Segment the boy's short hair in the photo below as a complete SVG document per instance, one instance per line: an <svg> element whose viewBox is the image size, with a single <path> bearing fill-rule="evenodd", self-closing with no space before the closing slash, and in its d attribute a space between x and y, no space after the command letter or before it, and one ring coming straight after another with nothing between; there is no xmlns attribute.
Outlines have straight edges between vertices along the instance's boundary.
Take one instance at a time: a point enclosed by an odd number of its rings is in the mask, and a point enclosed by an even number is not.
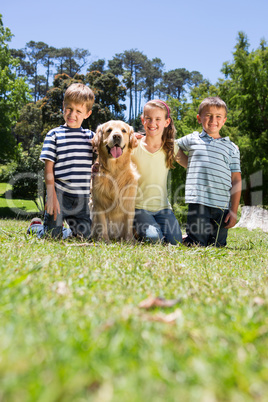
<svg viewBox="0 0 268 402"><path fill-rule="evenodd" d="M87 86L81 83L72 83L67 89L64 96L64 103L73 102L77 104L85 104L87 111L91 110L95 99L93 91Z"/></svg>
<svg viewBox="0 0 268 402"><path fill-rule="evenodd" d="M224 108L227 116L227 106L225 102L219 97L206 97L201 103L198 109L198 113L200 116L202 112L205 107L210 106L214 106L218 108Z"/></svg>

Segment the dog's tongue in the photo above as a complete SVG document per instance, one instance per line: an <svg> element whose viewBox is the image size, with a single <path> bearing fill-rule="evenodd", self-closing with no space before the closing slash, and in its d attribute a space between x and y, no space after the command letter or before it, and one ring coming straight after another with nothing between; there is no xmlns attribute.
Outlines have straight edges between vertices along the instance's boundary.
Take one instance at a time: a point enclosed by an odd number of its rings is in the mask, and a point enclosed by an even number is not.
<svg viewBox="0 0 268 402"><path fill-rule="evenodd" d="M115 146L111 148L110 151L111 155L115 158L117 158L121 156L122 154L122 149L120 147L116 146Z"/></svg>

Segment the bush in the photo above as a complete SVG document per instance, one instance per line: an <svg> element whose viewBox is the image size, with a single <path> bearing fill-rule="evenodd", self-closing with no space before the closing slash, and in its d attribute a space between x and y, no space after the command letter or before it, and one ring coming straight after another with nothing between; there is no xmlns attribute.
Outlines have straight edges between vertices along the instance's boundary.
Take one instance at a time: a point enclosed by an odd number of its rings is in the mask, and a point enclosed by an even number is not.
<svg viewBox="0 0 268 402"><path fill-rule="evenodd" d="M44 199L44 175L43 171L44 167L42 162L39 160L41 149L41 144L32 148L27 154L21 150L17 162L15 166L14 165L8 169L9 182L12 186L12 198L16 198L28 200L33 200L37 204L36 200L39 198Z"/></svg>

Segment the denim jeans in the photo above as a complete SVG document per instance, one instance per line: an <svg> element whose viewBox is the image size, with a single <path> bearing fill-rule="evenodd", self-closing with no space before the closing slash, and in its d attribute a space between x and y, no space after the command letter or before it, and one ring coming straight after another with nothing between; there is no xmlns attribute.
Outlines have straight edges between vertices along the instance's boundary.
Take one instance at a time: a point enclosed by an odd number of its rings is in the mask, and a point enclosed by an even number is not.
<svg viewBox="0 0 268 402"><path fill-rule="evenodd" d="M86 238L90 237L91 229L91 222L89 208L88 204L89 200L88 197L75 197L69 196L57 190L57 196L60 206L60 214L57 214L56 220L54 220L54 216L48 214L45 210L44 221L44 231L50 233L53 238L58 237L62 237L62 229L63 221L66 220L72 232L73 236L80 236Z"/></svg>
<svg viewBox="0 0 268 402"><path fill-rule="evenodd" d="M44 225L42 224L35 224L33 225L28 227L27 232L27 234L36 235L39 239L43 237L44 237L45 233ZM62 237L64 241L67 238L72 236L72 232L70 228L63 227L62 230Z"/></svg>
<svg viewBox="0 0 268 402"><path fill-rule="evenodd" d="M226 246L226 242L228 231L224 226L225 225L224 220L229 210L223 210L219 208L214 208L199 204L189 204L188 210L186 232L188 236L184 239L184 243L193 244L197 244L203 246L215 245L218 247Z"/></svg>
<svg viewBox="0 0 268 402"><path fill-rule="evenodd" d="M157 242L158 241L170 243L174 245L182 242L182 236L180 227L178 222L172 210L170 209L164 209L156 212L152 212L142 209L135 209L135 228L139 237L145 240L153 242Z"/></svg>

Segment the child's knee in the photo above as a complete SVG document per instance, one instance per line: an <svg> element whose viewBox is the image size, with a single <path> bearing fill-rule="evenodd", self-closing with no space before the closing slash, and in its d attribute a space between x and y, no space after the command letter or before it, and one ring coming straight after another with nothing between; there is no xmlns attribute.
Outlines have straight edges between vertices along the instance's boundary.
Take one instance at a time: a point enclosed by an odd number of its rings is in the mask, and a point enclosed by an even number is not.
<svg viewBox="0 0 268 402"><path fill-rule="evenodd" d="M145 230L145 239L153 243L159 242L163 241L163 235L161 231L159 229L152 225L148 225L146 229Z"/></svg>

